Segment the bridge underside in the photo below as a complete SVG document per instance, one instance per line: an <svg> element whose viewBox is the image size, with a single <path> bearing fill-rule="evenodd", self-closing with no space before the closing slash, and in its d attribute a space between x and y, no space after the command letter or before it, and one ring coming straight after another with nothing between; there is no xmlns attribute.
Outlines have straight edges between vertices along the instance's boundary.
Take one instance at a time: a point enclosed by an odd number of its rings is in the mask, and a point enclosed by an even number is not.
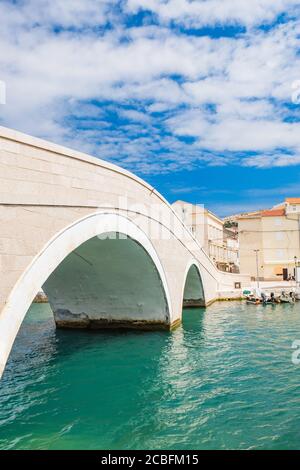
<svg viewBox="0 0 300 470"><path fill-rule="evenodd" d="M188 272L184 289L183 304L183 308L191 308L204 307L205 305L204 291L201 277L197 267L194 265L192 265Z"/></svg>
<svg viewBox="0 0 300 470"><path fill-rule="evenodd" d="M45 282L43 288L48 297L57 327L62 328L115 328L166 329L170 327L169 312L164 290L158 271L150 256L138 242L121 234L112 233L107 235L105 239L95 237L84 243L68 255Z"/></svg>

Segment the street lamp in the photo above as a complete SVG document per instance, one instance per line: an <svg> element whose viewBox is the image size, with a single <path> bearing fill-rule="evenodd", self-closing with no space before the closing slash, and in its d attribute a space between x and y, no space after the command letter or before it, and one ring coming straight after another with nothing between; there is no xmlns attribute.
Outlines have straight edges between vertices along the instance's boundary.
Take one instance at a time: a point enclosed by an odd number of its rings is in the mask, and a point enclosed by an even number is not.
<svg viewBox="0 0 300 470"><path fill-rule="evenodd" d="M255 249L254 251L256 254L256 262L257 278L257 285L258 289L260 288L259 281L259 269L258 258L258 254L260 250L259 249Z"/></svg>
<svg viewBox="0 0 300 470"><path fill-rule="evenodd" d="M294 256L295 268L295 277L296 287L297 285L297 280L298 282L297 275L298 260L297 256Z"/></svg>

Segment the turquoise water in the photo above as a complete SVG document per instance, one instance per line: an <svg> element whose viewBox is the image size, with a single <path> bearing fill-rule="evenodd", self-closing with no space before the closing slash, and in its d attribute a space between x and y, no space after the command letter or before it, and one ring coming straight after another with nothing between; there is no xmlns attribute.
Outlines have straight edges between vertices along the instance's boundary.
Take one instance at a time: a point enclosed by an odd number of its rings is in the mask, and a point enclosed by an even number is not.
<svg viewBox="0 0 300 470"><path fill-rule="evenodd" d="M33 305L20 331L0 386L0 449L239 449L300 449L300 367L291 364L292 342L300 337L300 304L257 307L233 302L229 303L217 303L205 310L185 310L183 325L172 333L110 332L77 332L55 331L48 305Z"/></svg>

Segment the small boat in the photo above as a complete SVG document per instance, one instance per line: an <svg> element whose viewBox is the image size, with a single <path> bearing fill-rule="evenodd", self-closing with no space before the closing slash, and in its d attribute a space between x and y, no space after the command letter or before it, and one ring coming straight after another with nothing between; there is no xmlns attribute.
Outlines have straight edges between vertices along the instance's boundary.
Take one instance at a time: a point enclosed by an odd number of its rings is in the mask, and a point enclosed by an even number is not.
<svg viewBox="0 0 300 470"><path fill-rule="evenodd" d="M243 291L243 295L246 297L248 297L254 294L252 294L252 291L246 289L246 290Z"/></svg>
<svg viewBox="0 0 300 470"><path fill-rule="evenodd" d="M246 301L247 304L258 305L274 305L278 303L280 303L280 300L277 296L276 298L274 293L271 293L269 297L263 292L261 292L259 296L253 294L247 295L245 295Z"/></svg>
<svg viewBox="0 0 300 470"><path fill-rule="evenodd" d="M296 288L294 292L295 298L296 300L300 300L300 291L298 287L297 290Z"/></svg>
<svg viewBox="0 0 300 470"><path fill-rule="evenodd" d="M287 303L292 304L295 302L291 299L281 298L281 303Z"/></svg>
<svg viewBox="0 0 300 470"><path fill-rule="evenodd" d="M292 292L290 292L289 296L286 292L282 291L280 298L280 302L283 303L288 303L292 304L295 303L296 298L294 293Z"/></svg>
<svg viewBox="0 0 300 470"><path fill-rule="evenodd" d="M275 297L274 293L272 293L271 292L270 297L267 297L265 293L263 293L261 294L262 304L265 305L275 305L276 302L277 304L277 299Z"/></svg>

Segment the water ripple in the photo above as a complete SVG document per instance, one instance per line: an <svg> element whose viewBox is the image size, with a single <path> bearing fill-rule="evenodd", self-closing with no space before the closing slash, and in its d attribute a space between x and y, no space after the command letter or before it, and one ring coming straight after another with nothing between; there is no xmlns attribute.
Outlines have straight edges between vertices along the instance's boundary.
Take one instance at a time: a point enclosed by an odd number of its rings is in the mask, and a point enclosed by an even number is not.
<svg viewBox="0 0 300 470"><path fill-rule="evenodd" d="M183 325L172 333L108 332L71 332L55 331L51 313L47 305L34 305L21 328L0 386L0 448L5 449L161 449L298 449L300 440L300 368L291 363L292 343L297 338L300 324L300 304L278 306L274 308L252 307L239 302L215 304L206 310L185 310Z"/></svg>

